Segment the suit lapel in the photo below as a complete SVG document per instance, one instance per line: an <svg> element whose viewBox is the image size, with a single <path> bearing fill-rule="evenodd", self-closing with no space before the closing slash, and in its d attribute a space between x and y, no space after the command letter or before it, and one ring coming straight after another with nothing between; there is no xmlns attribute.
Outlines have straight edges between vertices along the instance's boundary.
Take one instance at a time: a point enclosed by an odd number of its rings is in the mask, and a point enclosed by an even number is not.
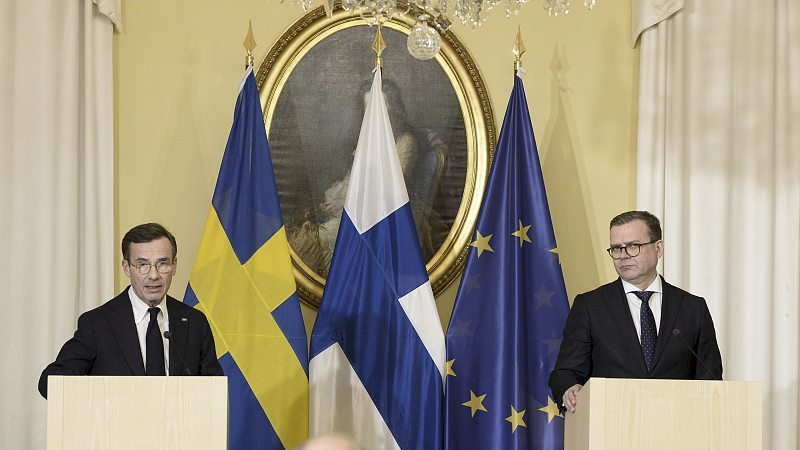
<svg viewBox="0 0 800 450"><path fill-rule="evenodd" d="M189 368L184 369L182 361L186 361L186 356L178 353L185 351L188 340L188 325L189 323L187 315L173 303L179 301L167 296L167 305L169 316L170 343L169 348L169 375L184 375Z"/></svg>
<svg viewBox="0 0 800 450"><path fill-rule="evenodd" d="M647 370L639 339L623 287L621 280L618 279L607 293L607 303L611 310L611 314L616 321L627 350L631 355L631 360L637 361L641 371L646 374Z"/></svg>
<svg viewBox="0 0 800 450"><path fill-rule="evenodd" d="M122 354L123 358L129 367L132 375L145 375L145 369L142 357L141 349L129 297L126 289L124 292L112 300L111 304L112 308L109 319L109 324Z"/></svg>
<svg viewBox="0 0 800 450"><path fill-rule="evenodd" d="M662 276L662 295L661 318L655 353L653 359L653 369L656 368L660 358L664 352L671 337L681 304L683 300L675 288L664 281Z"/></svg>

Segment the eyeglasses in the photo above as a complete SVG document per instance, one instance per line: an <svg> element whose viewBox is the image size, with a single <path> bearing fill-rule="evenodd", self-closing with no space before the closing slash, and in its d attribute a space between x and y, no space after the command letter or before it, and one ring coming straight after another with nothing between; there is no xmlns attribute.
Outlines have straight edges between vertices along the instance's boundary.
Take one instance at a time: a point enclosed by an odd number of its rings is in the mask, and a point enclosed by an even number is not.
<svg viewBox="0 0 800 450"><path fill-rule="evenodd" d="M641 247L647 245L652 244L658 242L658 240L654 240L649 242L638 244L640 243L634 243L623 246L613 246L607 249L607 251L611 258L617 260L621 258L623 251L630 257L635 257L639 255L641 251Z"/></svg>
<svg viewBox="0 0 800 450"><path fill-rule="evenodd" d="M155 265L148 262L143 262L136 264L128 263L133 267L142 275L146 275L149 274L152 267L155 267L159 274L166 274L170 273L173 269L173 263L166 261L158 261Z"/></svg>

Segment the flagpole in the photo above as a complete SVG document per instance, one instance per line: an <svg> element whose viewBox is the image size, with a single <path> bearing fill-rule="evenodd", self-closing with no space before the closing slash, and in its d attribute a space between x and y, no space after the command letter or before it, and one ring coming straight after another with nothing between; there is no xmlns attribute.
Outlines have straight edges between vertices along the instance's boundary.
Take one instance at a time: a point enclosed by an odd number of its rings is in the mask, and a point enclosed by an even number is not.
<svg viewBox="0 0 800 450"><path fill-rule="evenodd" d="M184 304L203 309L213 332L219 361L227 378L230 425L228 429L228 446L229 450L295 448L308 438L309 411L308 356L307 338L293 273L289 246L283 221L253 63L253 51L256 46L251 22L243 45L247 52L246 67L238 87L231 128L222 158L203 233L184 297Z"/></svg>
<svg viewBox="0 0 800 450"><path fill-rule="evenodd" d="M252 20L250 20L246 37L243 43L244 48L247 50L246 63L245 70L246 68L254 65L254 60L252 52L257 46L252 30Z"/></svg>
<svg viewBox="0 0 800 450"><path fill-rule="evenodd" d="M521 27L518 27L518 31L514 45L512 48L512 52L515 56L514 65L514 74L516 77L521 69L521 57L526 51L524 44L522 40L521 31Z"/></svg>
<svg viewBox="0 0 800 450"><path fill-rule="evenodd" d="M475 240L471 242L446 335L445 450L482 449L527 450L564 450L564 419L548 385L548 377L555 363L569 307L536 142L521 77L525 72L520 63L525 49L519 29L513 49L515 78L475 228Z"/></svg>
<svg viewBox="0 0 800 450"><path fill-rule="evenodd" d="M376 69L383 69L383 62L382 53L386 47L385 41L382 37L381 28L380 22L377 26L376 35L374 40L372 44L372 48L376 55L375 58L375 65Z"/></svg>
<svg viewBox="0 0 800 450"><path fill-rule="evenodd" d="M445 347L444 336L424 261L381 85L381 53L385 47L379 28L373 44L376 54L375 67L352 167L326 286L311 336L309 373L310 395L310 429L312 435L332 431L346 432L358 441L361 447L371 449L441 450L443 444Z"/></svg>

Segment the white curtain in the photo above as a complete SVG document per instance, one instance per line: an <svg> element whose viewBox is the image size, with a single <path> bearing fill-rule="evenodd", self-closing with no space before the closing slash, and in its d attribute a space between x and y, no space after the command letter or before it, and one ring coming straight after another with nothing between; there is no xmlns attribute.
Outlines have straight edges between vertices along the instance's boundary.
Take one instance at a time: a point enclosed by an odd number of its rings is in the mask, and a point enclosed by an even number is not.
<svg viewBox="0 0 800 450"><path fill-rule="evenodd" d="M662 268L666 279L709 300L721 347L726 379L762 381L764 396L764 449L798 449L798 357L800 353L800 3L796 0L769 0L754 2L719 0L633 0L634 41L641 30L641 47L637 174L637 208L650 210L663 218L666 249Z"/></svg>
<svg viewBox="0 0 800 450"><path fill-rule="evenodd" d="M110 18L119 21L119 1L63 0L0 0L0 257L3 261L0 271L0 340L5 346L0 363L0 449L44 449L45 443L46 401L39 396L37 388L39 373L74 331L77 315L111 297L114 282L113 131L112 25Z"/></svg>

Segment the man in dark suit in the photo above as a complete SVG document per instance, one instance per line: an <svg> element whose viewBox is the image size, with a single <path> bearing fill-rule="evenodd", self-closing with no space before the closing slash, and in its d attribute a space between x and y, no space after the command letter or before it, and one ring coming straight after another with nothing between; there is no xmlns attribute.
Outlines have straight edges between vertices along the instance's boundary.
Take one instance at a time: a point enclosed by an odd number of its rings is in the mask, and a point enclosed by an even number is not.
<svg viewBox="0 0 800 450"><path fill-rule="evenodd" d="M177 264L177 246L174 236L161 225L151 223L137 226L127 232L122 241L123 269L131 281L131 285L115 298L79 317L77 330L72 338L65 343L54 362L45 367L39 381L39 390L42 396L47 397L48 375L167 375L223 375L222 368L217 360L213 336L207 320L203 313L167 295Z"/></svg>
<svg viewBox="0 0 800 450"><path fill-rule="evenodd" d="M566 322L561 347L554 369L549 378L549 384L556 400L560 399L563 408L574 413L577 393L591 377L622 378L700 379L722 379L722 363L712 319L705 300L667 283L657 273L656 266L664 251L660 221L647 211L630 211L619 215L610 222L610 254L620 279L576 297ZM700 361L692 355L687 345L698 354Z"/></svg>

